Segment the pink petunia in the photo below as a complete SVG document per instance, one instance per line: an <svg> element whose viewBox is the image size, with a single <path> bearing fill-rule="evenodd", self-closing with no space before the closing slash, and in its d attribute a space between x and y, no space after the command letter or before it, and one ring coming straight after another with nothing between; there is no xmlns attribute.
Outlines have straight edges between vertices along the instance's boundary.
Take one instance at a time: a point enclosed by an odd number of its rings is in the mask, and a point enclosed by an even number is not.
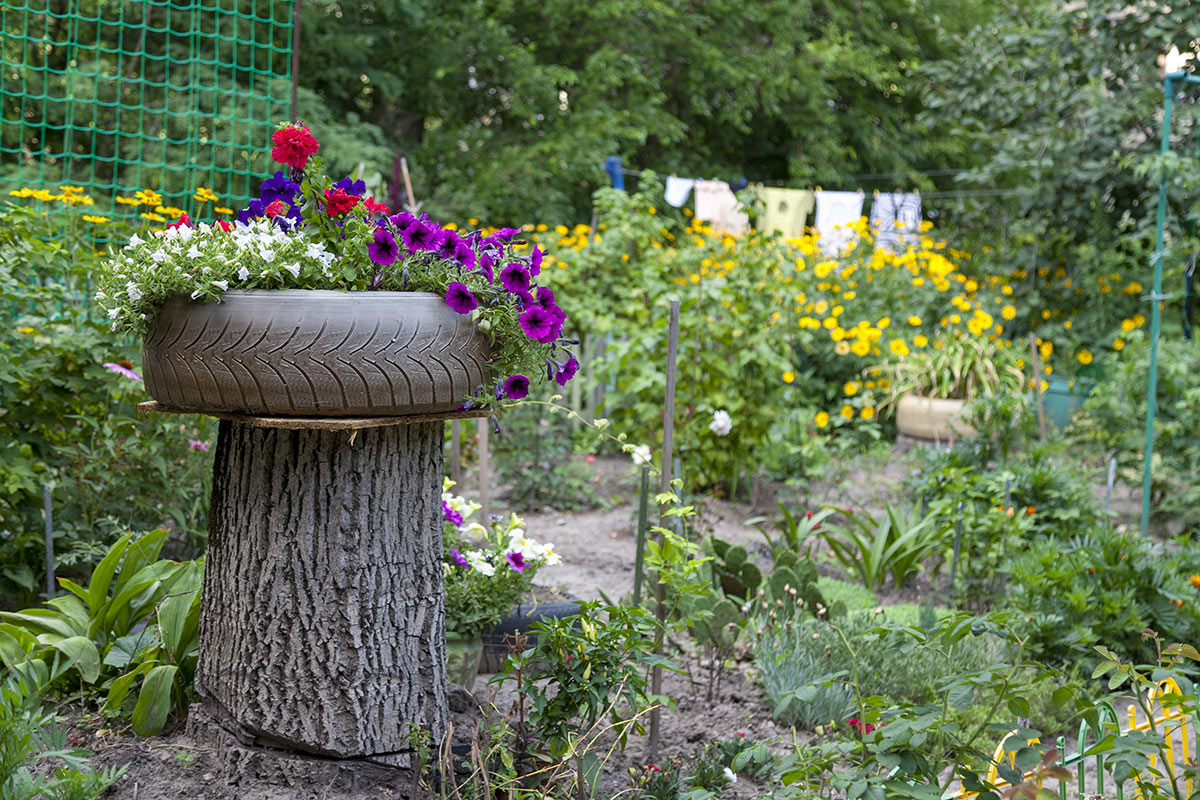
<svg viewBox="0 0 1200 800"><path fill-rule="evenodd" d="M138 373L131 368L120 363L110 362L104 362L102 366L125 377L135 381L141 382L142 378Z"/></svg>

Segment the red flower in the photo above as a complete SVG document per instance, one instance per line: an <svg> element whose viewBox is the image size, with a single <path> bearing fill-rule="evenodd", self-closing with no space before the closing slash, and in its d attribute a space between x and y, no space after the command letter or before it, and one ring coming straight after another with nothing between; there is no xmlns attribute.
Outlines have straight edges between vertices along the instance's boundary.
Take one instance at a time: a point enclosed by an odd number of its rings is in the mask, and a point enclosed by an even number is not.
<svg viewBox="0 0 1200 800"><path fill-rule="evenodd" d="M335 188L326 190L327 209L329 216L334 217L339 216L348 212L354 208L360 201L360 197L346 192L345 190L338 188Z"/></svg>
<svg viewBox="0 0 1200 800"><path fill-rule="evenodd" d="M309 157L317 152L319 148L319 143L306 127L287 125L275 131L272 136L273 148L271 153L272 159L280 163L286 164L296 169L303 169Z"/></svg>
<svg viewBox="0 0 1200 800"><path fill-rule="evenodd" d="M388 208L385 204L375 201L373 197L368 197L363 201L369 213L387 213Z"/></svg>
<svg viewBox="0 0 1200 800"><path fill-rule="evenodd" d="M176 222L168 224L166 228L173 229L177 229L183 227L191 227L192 225L189 215L185 211Z"/></svg>
<svg viewBox="0 0 1200 800"><path fill-rule="evenodd" d="M586 462L589 464L594 464L596 459L595 454L588 454L586 457Z"/></svg>
<svg viewBox="0 0 1200 800"><path fill-rule="evenodd" d="M269 218L273 218L281 214L286 213L288 206L281 200L276 199L265 208L264 214Z"/></svg>
<svg viewBox="0 0 1200 800"><path fill-rule="evenodd" d="M234 226L229 222L225 220L217 220L215 224L224 232L229 232L233 230Z"/></svg>
<svg viewBox="0 0 1200 800"><path fill-rule="evenodd" d="M876 730L876 726L870 723L863 721L856 717L847 720L846 724L857 731L861 734L868 734L873 732Z"/></svg>

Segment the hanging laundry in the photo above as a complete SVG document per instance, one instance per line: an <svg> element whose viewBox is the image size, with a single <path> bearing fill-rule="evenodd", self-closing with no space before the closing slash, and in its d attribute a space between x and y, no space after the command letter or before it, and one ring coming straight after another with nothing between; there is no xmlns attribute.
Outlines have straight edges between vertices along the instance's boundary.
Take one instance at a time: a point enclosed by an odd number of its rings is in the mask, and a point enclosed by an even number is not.
<svg viewBox="0 0 1200 800"><path fill-rule="evenodd" d="M697 219L710 222L714 231L735 234L745 233L748 228L749 217L746 212L739 210L740 203L727 183L720 181L697 180L695 184L695 214Z"/></svg>
<svg viewBox="0 0 1200 800"><path fill-rule="evenodd" d="M861 217L864 197L862 192L829 191L815 190L816 205L815 226L819 234L818 243L823 252L830 255L839 253L854 236L853 226Z"/></svg>
<svg viewBox="0 0 1200 800"><path fill-rule="evenodd" d="M921 217L921 199L919 193L895 193L877 193L872 204L871 217L871 226L876 232L875 244L877 248L895 251L904 247L906 241L912 241L920 231Z"/></svg>
<svg viewBox="0 0 1200 800"><path fill-rule="evenodd" d="M803 236L808 216L815 210L815 197L813 192L806 190L766 187L760 191L763 209L759 228L765 232L780 232L784 237L793 238Z"/></svg>
<svg viewBox="0 0 1200 800"><path fill-rule="evenodd" d="M670 176L666 178L665 199L668 204L674 207L680 207L684 205L696 181L688 178L681 178L674 176Z"/></svg>

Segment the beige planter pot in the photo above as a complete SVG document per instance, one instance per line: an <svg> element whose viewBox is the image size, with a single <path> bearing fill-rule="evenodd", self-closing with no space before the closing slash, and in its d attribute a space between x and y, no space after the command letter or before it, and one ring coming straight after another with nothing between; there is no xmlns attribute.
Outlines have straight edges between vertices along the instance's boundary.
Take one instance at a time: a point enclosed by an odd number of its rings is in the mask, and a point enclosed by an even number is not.
<svg viewBox="0 0 1200 800"><path fill-rule="evenodd" d="M943 442L950 442L975 433L974 428L962 421L962 410L966 401L958 399L946 399L928 398L906 393L899 398L896 411L897 427L901 433L914 438Z"/></svg>

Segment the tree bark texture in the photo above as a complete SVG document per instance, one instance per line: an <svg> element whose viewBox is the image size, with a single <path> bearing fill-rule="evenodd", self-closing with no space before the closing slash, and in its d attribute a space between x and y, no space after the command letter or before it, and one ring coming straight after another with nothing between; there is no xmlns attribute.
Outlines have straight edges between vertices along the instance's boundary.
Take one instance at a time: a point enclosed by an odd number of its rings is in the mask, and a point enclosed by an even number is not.
<svg viewBox="0 0 1200 800"><path fill-rule="evenodd" d="M257 428L241 422L221 421L216 452L197 679L201 703L216 706L208 716L231 720L260 745L328 757L364 759L403 766L414 749L411 727L414 723L439 742L448 720L441 540L442 422L426 422L346 432Z"/></svg>

